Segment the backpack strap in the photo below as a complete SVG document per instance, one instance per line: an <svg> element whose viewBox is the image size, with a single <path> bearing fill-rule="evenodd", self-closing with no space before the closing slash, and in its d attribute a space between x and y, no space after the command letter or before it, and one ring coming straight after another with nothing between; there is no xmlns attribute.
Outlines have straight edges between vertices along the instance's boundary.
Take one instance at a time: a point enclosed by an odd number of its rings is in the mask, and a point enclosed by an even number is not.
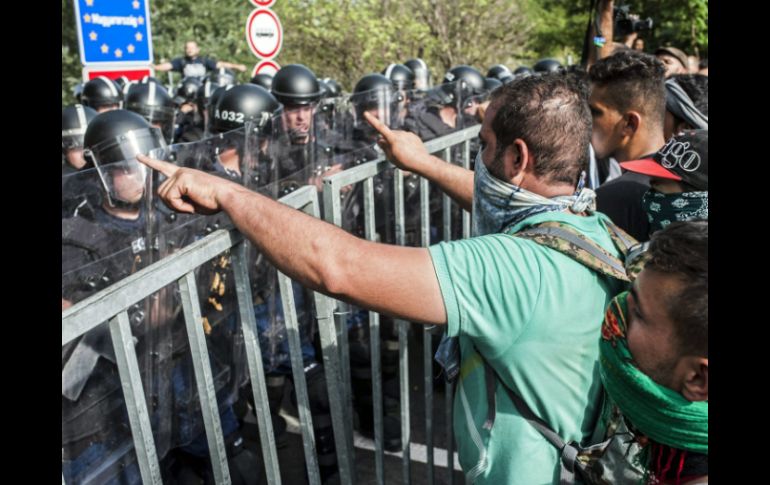
<svg viewBox="0 0 770 485"><path fill-rule="evenodd" d="M486 430L491 430L495 420L496 414L495 385L499 382L521 416L560 452L560 485L570 485L575 483L575 470L579 467L577 460L579 449L575 443L567 443L543 420L536 415L521 397L511 390L502 380L497 378L497 374L484 357L477 350L477 353L483 362L485 370L485 379L488 408L487 419L483 426Z"/></svg>
<svg viewBox="0 0 770 485"><path fill-rule="evenodd" d="M532 240L539 244L551 248L568 256L600 274L626 282L630 281L626 273L624 263L600 246L568 225L556 222L545 222L510 235Z"/></svg>

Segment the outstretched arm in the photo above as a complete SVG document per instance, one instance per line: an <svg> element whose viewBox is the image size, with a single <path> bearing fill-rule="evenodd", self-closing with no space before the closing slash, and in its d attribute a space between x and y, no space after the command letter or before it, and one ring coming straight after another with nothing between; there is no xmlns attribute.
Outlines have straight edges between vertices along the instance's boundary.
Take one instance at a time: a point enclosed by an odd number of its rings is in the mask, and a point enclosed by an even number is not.
<svg viewBox="0 0 770 485"><path fill-rule="evenodd" d="M427 249L394 246L366 241L353 236L335 226L312 217L232 182L198 171L179 167L140 155L139 161L169 177L158 189L159 195L169 207L181 212L209 214L222 210L226 212L239 230L258 247L278 269L305 286L342 300L383 313L418 322L437 324L446 323L446 312L431 258Z"/></svg>
<svg viewBox="0 0 770 485"><path fill-rule="evenodd" d="M217 61L216 66L217 69L222 68L234 69L239 71L241 72L245 72L247 68L244 64L232 63L224 61Z"/></svg>
<svg viewBox="0 0 770 485"><path fill-rule="evenodd" d="M165 62L163 63L154 65L154 69L157 71L165 72L166 71L172 70L173 66L171 62Z"/></svg>
<svg viewBox="0 0 770 485"><path fill-rule="evenodd" d="M444 161L439 158L429 154L419 137L412 133L400 130L392 130L375 117L367 113L363 113L367 120L380 134L378 142L389 160L401 169L413 172L428 179L453 199L465 210L471 211L473 198L474 175L472 171Z"/></svg>

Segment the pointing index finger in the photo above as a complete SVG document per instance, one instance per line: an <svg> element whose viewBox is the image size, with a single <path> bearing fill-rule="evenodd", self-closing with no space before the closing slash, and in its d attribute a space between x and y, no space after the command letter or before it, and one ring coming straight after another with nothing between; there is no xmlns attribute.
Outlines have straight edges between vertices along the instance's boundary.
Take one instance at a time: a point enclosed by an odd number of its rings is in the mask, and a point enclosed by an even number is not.
<svg viewBox="0 0 770 485"><path fill-rule="evenodd" d="M163 161L154 159L142 154L138 154L137 159L138 161L159 172L168 177L172 176L179 168L175 165L168 162Z"/></svg>
<svg viewBox="0 0 770 485"><path fill-rule="evenodd" d="M371 126L377 130L386 140L391 141L393 134L392 130L388 126L381 122L378 118L367 112L364 112L364 116Z"/></svg>

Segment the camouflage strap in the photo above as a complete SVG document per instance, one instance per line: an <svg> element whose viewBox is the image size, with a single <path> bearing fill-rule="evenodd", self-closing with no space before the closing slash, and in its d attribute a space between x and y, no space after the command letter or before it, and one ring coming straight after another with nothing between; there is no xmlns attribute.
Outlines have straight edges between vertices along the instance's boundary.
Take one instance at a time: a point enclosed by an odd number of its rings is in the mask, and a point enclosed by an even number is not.
<svg viewBox="0 0 770 485"><path fill-rule="evenodd" d="M565 224L554 222L546 222L511 235L532 240L537 243L560 252L574 259L584 265L602 274L625 282L629 282L623 262L601 247L586 237Z"/></svg>

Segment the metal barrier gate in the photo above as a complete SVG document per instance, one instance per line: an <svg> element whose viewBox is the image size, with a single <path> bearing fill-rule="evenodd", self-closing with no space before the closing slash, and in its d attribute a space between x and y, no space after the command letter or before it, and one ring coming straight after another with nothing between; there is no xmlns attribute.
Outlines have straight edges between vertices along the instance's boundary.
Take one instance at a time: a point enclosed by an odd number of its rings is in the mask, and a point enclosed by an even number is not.
<svg viewBox="0 0 770 485"><path fill-rule="evenodd" d="M144 483L161 484L161 473L127 311L129 307L174 282L179 286L187 335L192 353L195 376L215 481L219 484L231 483L208 350L201 322L201 310L197 293L195 269L231 247L239 314L245 345L265 468L269 483L279 485L281 480L250 288L246 256L248 243L238 231L219 230L142 270L62 311L62 346L108 321L141 477ZM356 483L354 456L346 313L346 305L313 291L327 385L341 482L347 485ZM316 453L291 280L279 272L278 276L286 322L308 478L312 485L321 483ZM340 191L345 185L364 182L364 215L366 239L374 240L374 216L373 177L391 166L383 157L323 179L324 220L341 226ZM376 477L379 484L384 484L383 417L378 313L369 312L373 380ZM399 321L399 367L400 371L403 483L410 483L410 430L407 321ZM429 329L425 328L424 349L428 483L433 483L432 402L432 353ZM475 126L424 143L430 153L443 152L443 159L449 161L452 146L463 144L463 168L470 166L470 141L478 135L481 126ZM317 188L305 186L282 198L281 202L318 218L320 214ZM403 173L396 168L394 177L396 244L404 245ZM428 180L420 178L421 246L429 246ZM448 481L453 484L452 389L447 386L446 401L448 444ZM451 199L443 195L444 240L451 239ZM462 236L468 237L470 230L470 214L462 212Z"/></svg>

